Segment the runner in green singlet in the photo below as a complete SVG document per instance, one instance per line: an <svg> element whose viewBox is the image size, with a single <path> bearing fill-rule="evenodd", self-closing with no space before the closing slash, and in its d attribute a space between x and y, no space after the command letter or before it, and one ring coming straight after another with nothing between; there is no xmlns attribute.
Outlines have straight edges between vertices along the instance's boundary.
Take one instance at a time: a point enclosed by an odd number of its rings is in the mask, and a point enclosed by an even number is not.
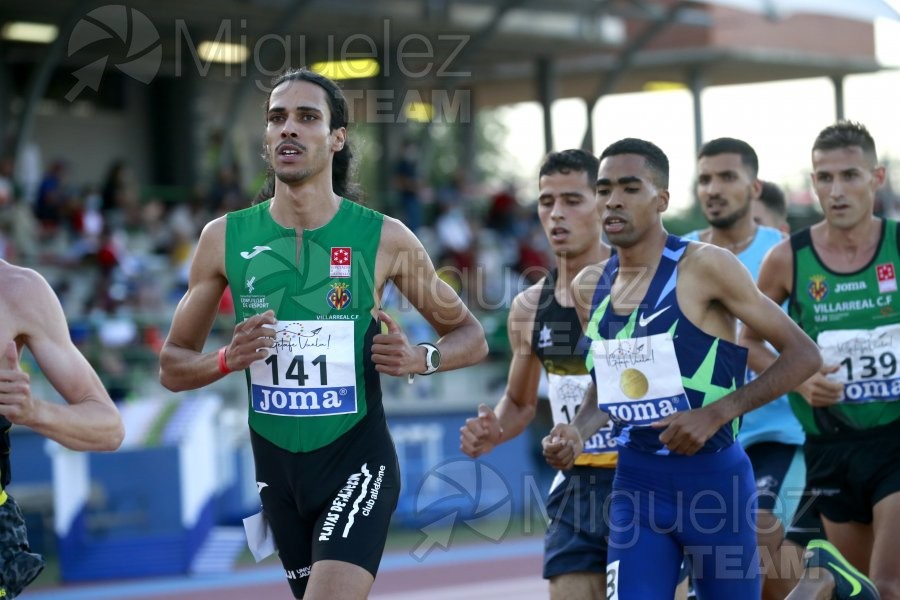
<svg viewBox="0 0 900 600"><path fill-rule="evenodd" d="M884 599L900 600L900 456L900 317L896 270L900 263L898 223L873 216L874 196L885 180L885 168L878 163L874 140L864 126L849 122L840 122L821 131L812 148L812 181L826 219L775 246L763 263L758 282L760 289L776 302L789 301L789 315L820 345L824 368L789 395L792 408L806 431L805 458L807 466L806 488L812 504L798 508L798 520L807 509L821 515L828 539L850 562L832 574L838 584L855 591L866 582L846 567L852 566L869 576ZM741 341L751 348L750 365L761 372L773 359L752 330L746 329ZM813 597L800 587L789 598Z"/></svg>
<svg viewBox="0 0 900 600"><path fill-rule="evenodd" d="M308 600L367 597L376 574L399 491L398 464L381 401L379 374L409 377L463 367L480 361L488 352L482 327L450 287L440 280L420 241L400 222L346 199L351 154L347 132L348 104L335 82L302 68L276 78L266 106L266 156L274 173L274 193L260 204L216 218L203 230L191 269L189 289L178 306L160 358L162 383L171 390L199 389L233 371L244 371L248 388L249 423L261 501L294 597ZM440 335L433 343L414 344L380 307L386 283L392 282ZM202 352L226 284L230 287L238 320L231 342L216 352Z"/></svg>

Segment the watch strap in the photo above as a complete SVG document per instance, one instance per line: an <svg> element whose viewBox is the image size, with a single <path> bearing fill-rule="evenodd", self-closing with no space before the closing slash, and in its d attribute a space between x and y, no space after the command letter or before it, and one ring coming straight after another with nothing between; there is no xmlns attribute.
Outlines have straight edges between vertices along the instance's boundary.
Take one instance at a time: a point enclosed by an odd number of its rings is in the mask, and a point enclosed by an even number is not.
<svg viewBox="0 0 900 600"><path fill-rule="evenodd" d="M417 345L422 346L426 349L425 364L426 369L421 375L428 375L432 374L438 370L440 366L440 351L434 344L423 342ZM434 359L435 353L439 359L436 362Z"/></svg>

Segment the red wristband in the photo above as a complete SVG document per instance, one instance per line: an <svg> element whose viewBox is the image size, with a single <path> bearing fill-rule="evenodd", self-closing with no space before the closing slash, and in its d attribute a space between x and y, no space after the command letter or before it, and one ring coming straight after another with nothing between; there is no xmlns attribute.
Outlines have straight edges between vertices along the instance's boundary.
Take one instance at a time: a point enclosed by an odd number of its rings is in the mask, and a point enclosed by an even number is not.
<svg viewBox="0 0 900 600"><path fill-rule="evenodd" d="M226 355L227 345L220 348L218 352L218 369L221 375L226 375L232 372L227 365Z"/></svg>

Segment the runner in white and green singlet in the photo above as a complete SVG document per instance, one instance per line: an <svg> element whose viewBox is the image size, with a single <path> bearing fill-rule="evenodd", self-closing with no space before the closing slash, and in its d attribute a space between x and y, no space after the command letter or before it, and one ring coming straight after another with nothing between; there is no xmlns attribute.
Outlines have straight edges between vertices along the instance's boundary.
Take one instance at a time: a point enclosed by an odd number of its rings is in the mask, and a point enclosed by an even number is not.
<svg viewBox="0 0 900 600"><path fill-rule="evenodd" d="M801 541L808 514L819 514L831 545L809 544L817 564L829 568L837 586L835 597L872 598L878 594L863 574L868 574L884 598L900 598L900 461L900 393L897 389L900 344L892 337L900 332L896 272L900 260L896 223L873 216L875 194L885 181L885 168L878 164L874 141L866 128L856 123L840 122L821 131L812 145L813 186L826 218L775 246L764 260L758 280L759 288L775 302L789 301L789 314L820 347L824 367L790 394L791 407L805 430L806 496L786 537L793 542ZM773 357L752 329L746 328L741 342L750 347L751 366L757 371L767 368ZM788 598L817 597L806 579ZM847 560L838 559L838 550Z"/></svg>
<svg viewBox="0 0 900 600"><path fill-rule="evenodd" d="M351 154L347 135L348 104L334 81L302 68L276 78L266 106L266 155L274 176L274 188L255 206L218 218L204 227L192 265L188 291L176 310L170 332L160 357L162 383L173 390L199 389L233 371L246 371L249 423L264 520L268 521L293 595L297 598L367 598L379 565L400 485L396 452L386 425L378 374L409 377L466 366L480 361L488 352L482 327L451 288L439 278L421 243L403 223L349 201L348 178ZM399 326L380 310L382 292L390 281L426 319L440 337L433 343L411 344ZM231 342L216 352L202 352L226 285L234 298L237 322ZM267 530L257 519L255 532Z"/></svg>

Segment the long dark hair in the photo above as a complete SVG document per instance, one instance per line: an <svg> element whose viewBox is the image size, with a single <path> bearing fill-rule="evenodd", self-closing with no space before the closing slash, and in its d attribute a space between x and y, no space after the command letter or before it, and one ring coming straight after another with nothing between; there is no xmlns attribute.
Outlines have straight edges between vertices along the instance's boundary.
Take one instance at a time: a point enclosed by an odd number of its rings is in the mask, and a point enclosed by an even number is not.
<svg viewBox="0 0 900 600"><path fill-rule="evenodd" d="M349 110L345 96L336 82L318 73L304 67L297 69L290 69L272 79L269 95L266 100L264 114L268 113L271 91L284 82L305 81L317 85L325 91L331 117L329 127L331 131L343 127L347 127ZM346 139L342 149L333 155L332 166L332 188L336 194L353 201L360 201L362 196L361 187L351 181L356 165L349 139ZM266 182L252 203L256 204L274 196L275 178L273 168L268 164ZM264 154L264 157L268 163L268 156Z"/></svg>

